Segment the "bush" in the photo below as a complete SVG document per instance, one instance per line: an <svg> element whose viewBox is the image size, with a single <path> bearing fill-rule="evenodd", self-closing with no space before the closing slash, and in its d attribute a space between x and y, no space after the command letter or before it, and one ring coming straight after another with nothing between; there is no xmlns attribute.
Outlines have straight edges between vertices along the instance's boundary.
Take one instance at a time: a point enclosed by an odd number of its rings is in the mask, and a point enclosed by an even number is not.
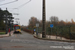
<svg viewBox="0 0 75 50"><path fill-rule="evenodd" d="M32 34L34 33L34 31L26 29L24 29L22 30Z"/></svg>

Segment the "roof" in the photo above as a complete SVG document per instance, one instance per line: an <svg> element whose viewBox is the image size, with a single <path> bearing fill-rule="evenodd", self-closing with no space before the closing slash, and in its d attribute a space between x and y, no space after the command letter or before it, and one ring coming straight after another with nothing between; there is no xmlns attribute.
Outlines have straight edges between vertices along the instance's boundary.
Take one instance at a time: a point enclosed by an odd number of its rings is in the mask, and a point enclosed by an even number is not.
<svg viewBox="0 0 75 50"><path fill-rule="evenodd" d="M16 26L21 26L19 25L13 25Z"/></svg>

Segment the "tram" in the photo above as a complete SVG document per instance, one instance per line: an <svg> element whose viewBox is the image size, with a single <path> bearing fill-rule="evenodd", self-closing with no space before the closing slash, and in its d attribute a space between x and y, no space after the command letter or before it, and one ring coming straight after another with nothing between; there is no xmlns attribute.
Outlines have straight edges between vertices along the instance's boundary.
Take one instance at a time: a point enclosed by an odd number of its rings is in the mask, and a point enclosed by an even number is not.
<svg viewBox="0 0 75 50"><path fill-rule="evenodd" d="M20 25L14 25L14 33L21 33L21 30Z"/></svg>

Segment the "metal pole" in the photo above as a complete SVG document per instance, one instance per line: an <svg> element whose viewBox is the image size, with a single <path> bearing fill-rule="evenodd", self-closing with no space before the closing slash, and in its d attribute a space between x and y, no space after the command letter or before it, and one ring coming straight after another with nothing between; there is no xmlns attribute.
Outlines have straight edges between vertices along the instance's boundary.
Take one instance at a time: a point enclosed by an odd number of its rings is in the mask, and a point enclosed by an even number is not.
<svg viewBox="0 0 75 50"><path fill-rule="evenodd" d="M7 22L7 12L6 13L6 35L8 31ZM7 11L7 7L6 10Z"/></svg>
<svg viewBox="0 0 75 50"><path fill-rule="evenodd" d="M11 32L10 34L11 30L11 22L10 24L11 20L11 16L9 16L9 30L10 28L9 36L11 36Z"/></svg>
<svg viewBox="0 0 75 50"><path fill-rule="evenodd" d="M61 25L62 30L61 35L61 41L62 39L63 27Z"/></svg>
<svg viewBox="0 0 75 50"><path fill-rule="evenodd" d="M51 27L51 33L49 37L51 40L52 29Z"/></svg>
<svg viewBox="0 0 75 50"><path fill-rule="evenodd" d="M51 29L51 33L52 35L52 27ZM51 39L51 35L50 36Z"/></svg>
<svg viewBox="0 0 75 50"><path fill-rule="evenodd" d="M37 28L37 37L38 35L38 26Z"/></svg>
<svg viewBox="0 0 75 50"><path fill-rule="evenodd" d="M56 40L57 38L57 32L56 33ZM57 31L57 29L55 30ZM57 27L56 26L56 28L57 28Z"/></svg>
<svg viewBox="0 0 75 50"><path fill-rule="evenodd" d="M41 12L43 12L42 16L43 14L42 19L42 38L45 38L46 36L46 18L45 7L45 0L43 0L43 11Z"/></svg>
<svg viewBox="0 0 75 50"><path fill-rule="evenodd" d="M12 17L11 19L12 16L11 15L9 16L10 20L10 31L12 31L11 23L12 21Z"/></svg>
<svg viewBox="0 0 75 50"><path fill-rule="evenodd" d="M70 40L71 42L71 31L70 30L71 26L69 26L69 28Z"/></svg>

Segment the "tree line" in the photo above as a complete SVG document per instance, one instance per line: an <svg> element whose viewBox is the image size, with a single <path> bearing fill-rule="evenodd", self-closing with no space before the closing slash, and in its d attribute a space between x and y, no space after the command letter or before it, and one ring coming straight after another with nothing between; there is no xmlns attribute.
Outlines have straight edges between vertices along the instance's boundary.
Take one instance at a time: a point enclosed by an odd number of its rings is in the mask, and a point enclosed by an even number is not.
<svg viewBox="0 0 75 50"><path fill-rule="evenodd" d="M59 22L59 18L55 16L51 16L49 21L46 21L46 27L50 27L50 24L53 24L55 26L66 26L71 25L75 25L75 23L73 19L70 20L72 21L69 21L65 20L67 21L60 20ZM29 20L29 22L28 27L32 27L32 28L36 26L36 23L39 23L39 27L42 27L42 20L40 20L35 17L31 17Z"/></svg>
<svg viewBox="0 0 75 50"><path fill-rule="evenodd" d="M12 19L14 19L14 17L12 17L12 13L9 12L8 10L3 10L0 8L0 30L5 30L6 28L5 28L5 25L6 25L6 20L7 20L7 24L9 28L10 22L12 22L13 25L13 20ZM7 16L7 19L6 19L6 16ZM10 20L11 20L11 21Z"/></svg>
<svg viewBox="0 0 75 50"><path fill-rule="evenodd" d="M67 21L59 20L59 18L55 16L51 16L49 21L46 21L46 34L50 35L54 35L63 37L71 39L69 38L74 39L75 39L75 23L73 19L70 20L72 21L69 21L65 20ZM42 33L42 20L40 20L35 17L31 17L29 20L29 25L28 23L27 29L32 30L36 29L37 32L36 23L40 23L39 24L38 32ZM52 34L51 31L50 24L53 24L54 26L52 29Z"/></svg>

